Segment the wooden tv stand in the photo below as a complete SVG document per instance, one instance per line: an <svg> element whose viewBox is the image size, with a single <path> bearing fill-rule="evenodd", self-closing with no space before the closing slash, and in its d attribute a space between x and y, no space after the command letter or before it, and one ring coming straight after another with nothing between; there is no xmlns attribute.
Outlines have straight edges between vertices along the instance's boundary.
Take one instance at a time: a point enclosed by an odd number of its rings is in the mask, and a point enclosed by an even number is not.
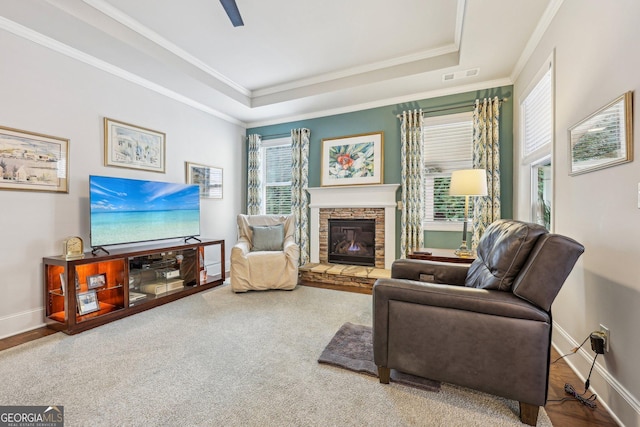
<svg viewBox="0 0 640 427"><path fill-rule="evenodd" d="M60 256L43 258L44 297L47 327L70 334L75 334L142 311L221 285L225 279L225 240L203 240L196 243L168 243L109 250L109 254L93 254L87 251L81 259L68 260ZM218 257L221 267L221 274L215 275L207 274L205 259L212 255Z"/></svg>

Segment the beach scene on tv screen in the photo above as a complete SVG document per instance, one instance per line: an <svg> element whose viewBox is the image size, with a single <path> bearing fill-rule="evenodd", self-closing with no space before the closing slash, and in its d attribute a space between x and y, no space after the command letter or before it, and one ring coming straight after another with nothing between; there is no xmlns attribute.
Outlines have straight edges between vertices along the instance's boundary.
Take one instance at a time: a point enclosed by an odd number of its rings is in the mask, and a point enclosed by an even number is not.
<svg viewBox="0 0 640 427"><path fill-rule="evenodd" d="M95 247L100 246L154 240L193 236L199 235L200 222L199 213L199 189L198 185L136 180L120 178L92 176L90 180L91 226L91 245Z"/></svg>

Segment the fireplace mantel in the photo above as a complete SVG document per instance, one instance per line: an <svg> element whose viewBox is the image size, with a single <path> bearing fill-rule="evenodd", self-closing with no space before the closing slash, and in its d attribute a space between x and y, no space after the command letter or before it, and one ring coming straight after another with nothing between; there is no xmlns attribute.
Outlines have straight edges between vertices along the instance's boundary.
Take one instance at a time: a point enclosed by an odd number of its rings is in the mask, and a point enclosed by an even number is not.
<svg viewBox="0 0 640 427"><path fill-rule="evenodd" d="M392 263L395 259L396 247L396 194L399 184L384 184L380 185L323 187L307 188L310 195L310 261L318 264L320 257L319 250L319 216L321 208L385 208L385 214L385 268L390 269Z"/></svg>

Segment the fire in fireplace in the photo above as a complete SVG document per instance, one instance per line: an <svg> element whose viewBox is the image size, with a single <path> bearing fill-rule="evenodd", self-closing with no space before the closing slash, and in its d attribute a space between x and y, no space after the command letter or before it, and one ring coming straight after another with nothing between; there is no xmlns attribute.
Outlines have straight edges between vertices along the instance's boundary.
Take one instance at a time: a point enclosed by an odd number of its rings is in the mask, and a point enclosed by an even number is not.
<svg viewBox="0 0 640 427"><path fill-rule="evenodd" d="M371 266L375 266L375 219L329 219L328 262L356 265Z"/></svg>

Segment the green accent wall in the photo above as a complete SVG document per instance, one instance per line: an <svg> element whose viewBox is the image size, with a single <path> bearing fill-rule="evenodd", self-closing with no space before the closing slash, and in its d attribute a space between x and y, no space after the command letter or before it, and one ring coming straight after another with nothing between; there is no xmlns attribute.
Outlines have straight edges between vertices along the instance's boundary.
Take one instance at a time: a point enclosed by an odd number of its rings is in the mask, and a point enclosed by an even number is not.
<svg viewBox="0 0 640 427"><path fill-rule="evenodd" d="M384 184L401 183L400 157L400 122L397 116L406 110L422 109L428 117L470 111L476 99L492 98L496 96L509 99L501 105L500 118L501 205L501 214L503 218L511 218L513 202L513 104L512 100L513 86L506 86L397 104L347 113L247 129L246 134L261 134L266 141L272 136L281 136L296 128L309 128L311 133L309 160L309 187L320 187L321 165L321 148L323 139L380 131L384 131ZM425 246L439 248L455 248L460 245L462 230L458 232L425 231ZM399 256L400 215L397 215L396 226L397 230L396 255ZM428 111L446 109L445 111L430 112ZM396 198L400 201L400 189Z"/></svg>

